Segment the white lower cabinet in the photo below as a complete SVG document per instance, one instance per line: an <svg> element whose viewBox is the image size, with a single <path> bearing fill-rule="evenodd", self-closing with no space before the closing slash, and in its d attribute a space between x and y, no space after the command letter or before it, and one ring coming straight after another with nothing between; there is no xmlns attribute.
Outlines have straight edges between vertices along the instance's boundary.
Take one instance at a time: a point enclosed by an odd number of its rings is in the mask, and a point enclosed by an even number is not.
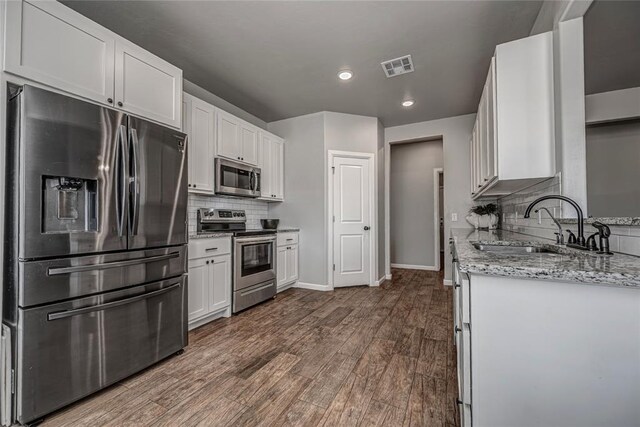
<svg viewBox="0 0 640 427"><path fill-rule="evenodd" d="M298 233L287 233L278 235L277 262L276 266L277 270L277 283L278 291L284 290L297 282L299 277L298 268ZM294 243L286 243L288 242L296 242Z"/></svg>
<svg viewBox="0 0 640 427"><path fill-rule="evenodd" d="M471 340L469 310L469 277L458 270L458 262L454 260L453 268L454 286L454 327L457 358L458 398L457 402L460 415L461 427L470 427L472 424L471 411L472 406L471 381Z"/></svg>
<svg viewBox="0 0 640 427"><path fill-rule="evenodd" d="M231 313L231 289L232 285L231 268L231 255L228 250L230 246L230 238L217 238L213 239L200 239L190 244L189 253L193 254L188 263L188 314L189 330L220 317L229 317ZM204 242L206 246L216 247L215 255L202 256L208 252L200 250Z"/></svg>

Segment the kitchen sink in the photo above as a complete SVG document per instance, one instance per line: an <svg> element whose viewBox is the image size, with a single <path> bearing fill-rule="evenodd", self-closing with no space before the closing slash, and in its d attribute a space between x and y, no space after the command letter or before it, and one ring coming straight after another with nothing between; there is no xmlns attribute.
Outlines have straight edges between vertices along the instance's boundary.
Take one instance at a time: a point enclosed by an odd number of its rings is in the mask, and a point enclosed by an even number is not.
<svg viewBox="0 0 640 427"><path fill-rule="evenodd" d="M501 254L523 254L546 253L556 253L556 251L548 248L532 246L523 246L501 245L484 244L478 243L473 243L473 245L476 249L481 251L486 252Z"/></svg>

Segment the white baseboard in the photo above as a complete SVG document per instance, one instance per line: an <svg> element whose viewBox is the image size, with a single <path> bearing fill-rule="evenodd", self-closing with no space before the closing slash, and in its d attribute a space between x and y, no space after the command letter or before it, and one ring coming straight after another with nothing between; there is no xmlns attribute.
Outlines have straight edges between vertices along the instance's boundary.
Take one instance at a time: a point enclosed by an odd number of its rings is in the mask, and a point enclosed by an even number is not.
<svg viewBox="0 0 640 427"><path fill-rule="evenodd" d="M210 313L201 318L192 321L188 323L188 329L189 331L204 325L222 317L229 317L232 315L231 310L231 306L224 308L212 313Z"/></svg>
<svg viewBox="0 0 640 427"><path fill-rule="evenodd" d="M376 280L373 286L377 287L384 283L387 279L387 277L386 275L377 280Z"/></svg>
<svg viewBox="0 0 640 427"><path fill-rule="evenodd" d="M332 291L333 289L329 284L325 285L315 284L302 282L298 282L293 286L296 288L313 290L320 291Z"/></svg>
<svg viewBox="0 0 640 427"><path fill-rule="evenodd" d="M414 265L406 264L396 264L392 263L391 266L392 268L407 269L421 270L434 271L439 271L439 268L435 266Z"/></svg>
<svg viewBox="0 0 640 427"><path fill-rule="evenodd" d="M392 274L387 274L385 278L387 279L385 280L392 280Z"/></svg>
<svg viewBox="0 0 640 427"><path fill-rule="evenodd" d="M443 282L445 286L451 286L453 285L452 280L448 279L444 279Z"/></svg>
<svg viewBox="0 0 640 427"><path fill-rule="evenodd" d="M278 287L277 288L277 293L279 293L288 289L295 286L298 283L296 282L291 282Z"/></svg>

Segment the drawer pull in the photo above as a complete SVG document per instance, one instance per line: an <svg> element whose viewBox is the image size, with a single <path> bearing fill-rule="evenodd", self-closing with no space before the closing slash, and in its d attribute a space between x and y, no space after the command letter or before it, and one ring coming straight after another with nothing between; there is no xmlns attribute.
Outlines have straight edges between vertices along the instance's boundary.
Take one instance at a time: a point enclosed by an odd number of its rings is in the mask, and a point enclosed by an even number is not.
<svg viewBox="0 0 640 427"><path fill-rule="evenodd" d="M153 256L145 258L139 258L121 261L112 262L97 264L84 265L64 267L59 267L49 268L48 271L49 276L65 274L69 274L81 272L101 270L131 266L137 265L141 263L150 263L179 257L179 252L174 252L169 254L163 255Z"/></svg>
<svg viewBox="0 0 640 427"><path fill-rule="evenodd" d="M458 327L455 327L455 332L462 332L462 329Z"/></svg>
<svg viewBox="0 0 640 427"><path fill-rule="evenodd" d="M291 238L287 238L289 239L286 239L286 241L292 241L295 239Z"/></svg>
<svg viewBox="0 0 640 427"><path fill-rule="evenodd" d="M165 288L117 301L76 309L59 312L49 313L48 316L48 320L51 321L70 317L95 311L99 311L124 305L139 301L163 294L173 290L182 284L179 282Z"/></svg>
<svg viewBox="0 0 640 427"><path fill-rule="evenodd" d="M204 250L207 252L218 250L218 248L216 247L212 248L208 248Z"/></svg>

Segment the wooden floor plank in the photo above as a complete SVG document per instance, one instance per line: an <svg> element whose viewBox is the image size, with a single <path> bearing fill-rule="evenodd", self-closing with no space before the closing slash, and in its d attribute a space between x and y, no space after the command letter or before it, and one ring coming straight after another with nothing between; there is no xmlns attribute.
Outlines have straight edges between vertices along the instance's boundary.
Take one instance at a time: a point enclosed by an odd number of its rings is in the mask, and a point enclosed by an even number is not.
<svg viewBox="0 0 640 427"><path fill-rule="evenodd" d="M78 426L234 426L238 425L307 426L459 426L456 354L453 344L451 288L443 286L442 274L437 272L392 269L393 278L376 288L362 287L342 288L329 293L291 288L279 294L277 298L230 318L220 319L189 332L189 344L183 355L171 357L124 381L47 417L43 423L45 427Z"/></svg>

